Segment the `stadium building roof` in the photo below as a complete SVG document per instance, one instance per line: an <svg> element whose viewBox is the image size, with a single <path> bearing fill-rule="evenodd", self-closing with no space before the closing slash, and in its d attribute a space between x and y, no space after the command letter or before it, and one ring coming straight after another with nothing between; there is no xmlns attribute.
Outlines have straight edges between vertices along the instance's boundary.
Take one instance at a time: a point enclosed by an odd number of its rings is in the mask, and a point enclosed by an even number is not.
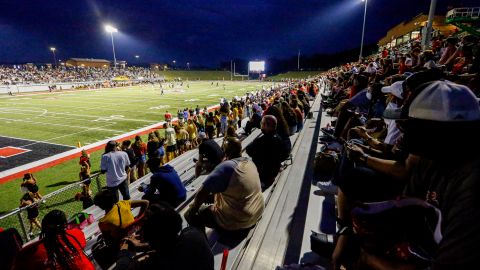
<svg viewBox="0 0 480 270"><path fill-rule="evenodd" d="M69 60L75 61L78 62L97 62L95 63L101 62L105 63L109 63L111 62L105 59L101 59L85 58L70 58Z"/></svg>
<svg viewBox="0 0 480 270"><path fill-rule="evenodd" d="M395 26L389 30L387 32L386 36L379 40L378 45L381 46L385 46L389 44L393 47L397 46L408 41L412 39L417 39L421 34L421 30L426 24L428 20L428 15L420 14L408 21L404 21ZM442 34L447 35L451 34L458 30L456 26L450 25L445 22L445 16L434 16L433 27L434 31L437 31Z"/></svg>

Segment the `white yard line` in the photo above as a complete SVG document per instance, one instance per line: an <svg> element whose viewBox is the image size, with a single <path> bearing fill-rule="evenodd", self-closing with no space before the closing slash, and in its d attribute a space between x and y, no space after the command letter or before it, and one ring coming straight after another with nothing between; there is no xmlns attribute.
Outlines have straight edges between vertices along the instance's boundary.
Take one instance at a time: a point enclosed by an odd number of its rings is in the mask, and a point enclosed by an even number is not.
<svg viewBox="0 0 480 270"><path fill-rule="evenodd" d="M27 141L35 142L34 143L20 146L19 147L29 146L34 144L41 143L42 143L57 145L71 148L75 148L73 146L69 145L54 143L47 142L48 140L43 141L30 139L21 138L10 136L0 135L0 137L8 138L13 139Z"/></svg>
<svg viewBox="0 0 480 270"><path fill-rule="evenodd" d="M48 125L65 127L72 128L89 129L90 127L81 126L77 126L61 124L52 123L40 122L29 120L18 119L4 118L0 118L0 120L3 120L15 122L22 122L40 124L44 124ZM125 131L117 130L104 129L100 129L98 130L113 132L123 132ZM112 124L117 124L114 122L112 122Z"/></svg>

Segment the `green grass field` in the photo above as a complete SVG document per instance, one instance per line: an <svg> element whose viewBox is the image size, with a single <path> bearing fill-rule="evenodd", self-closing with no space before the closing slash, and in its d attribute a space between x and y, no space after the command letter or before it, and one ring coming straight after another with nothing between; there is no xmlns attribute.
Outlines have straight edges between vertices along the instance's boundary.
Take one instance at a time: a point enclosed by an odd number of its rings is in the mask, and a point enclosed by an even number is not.
<svg viewBox="0 0 480 270"><path fill-rule="evenodd" d="M315 76L319 75L322 72L320 71L288 71L290 72L283 73L273 76L267 78L267 80L277 81L285 79L304 79Z"/></svg>
<svg viewBox="0 0 480 270"><path fill-rule="evenodd" d="M185 82L183 87L178 86L174 89L165 87L165 94L161 97L159 86L138 86L110 89L65 91L58 93L27 94L15 96L0 96L0 126L9 128L0 129L0 135L66 145L75 146L80 142L85 145L126 133L147 126L163 121L163 115L167 109L176 117L177 109L199 105L201 107L218 104L221 97L229 98L241 95L270 84L257 82L242 82L220 81L218 87L209 81L191 81L188 89ZM42 194L47 194L78 179L78 160L74 159L36 173ZM17 179L0 185L0 212L4 212L17 207L21 194L19 186L21 179ZM92 170L98 170L101 151L92 153Z"/></svg>
<svg viewBox="0 0 480 270"><path fill-rule="evenodd" d="M229 71L212 71L204 70L206 71L198 70L193 71L183 70L167 70L165 71L158 71L157 73L163 76L167 80L171 80L180 78L184 80L196 81L197 80L230 80L231 75ZM233 77L233 80L242 80L242 77Z"/></svg>

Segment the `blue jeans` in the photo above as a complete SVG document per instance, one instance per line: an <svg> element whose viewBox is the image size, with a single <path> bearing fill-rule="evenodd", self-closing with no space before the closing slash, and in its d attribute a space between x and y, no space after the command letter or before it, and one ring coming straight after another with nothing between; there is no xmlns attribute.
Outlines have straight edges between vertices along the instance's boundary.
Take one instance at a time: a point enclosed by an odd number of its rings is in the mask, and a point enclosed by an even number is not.
<svg viewBox="0 0 480 270"><path fill-rule="evenodd" d="M122 194L123 200L130 200L130 196L129 191L128 182L129 181L125 180L117 186L113 187L107 187L108 190L112 191L115 197L115 202L118 202L119 200L118 190Z"/></svg>

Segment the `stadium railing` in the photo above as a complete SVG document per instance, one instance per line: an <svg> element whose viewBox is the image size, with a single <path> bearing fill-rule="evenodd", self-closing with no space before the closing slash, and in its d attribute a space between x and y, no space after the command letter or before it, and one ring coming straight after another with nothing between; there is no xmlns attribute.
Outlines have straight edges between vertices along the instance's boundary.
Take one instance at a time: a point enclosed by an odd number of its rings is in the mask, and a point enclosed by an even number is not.
<svg viewBox="0 0 480 270"><path fill-rule="evenodd" d="M30 224L27 213L28 209L34 207L38 207L39 213L38 220L41 221L44 215L54 209L60 209L65 212L67 216L71 216L82 211L82 202L75 201L75 197L76 193L81 192L83 184L88 181L91 181L90 188L93 194L101 190L102 186L105 186L105 177L98 173L93 175L88 179L81 181L66 181L72 183L53 192L43 196L43 199L31 205L17 209L0 217L0 227L5 228L14 228L18 230L24 242L29 242L33 237L28 234ZM35 227L34 235L39 235L39 229Z"/></svg>

